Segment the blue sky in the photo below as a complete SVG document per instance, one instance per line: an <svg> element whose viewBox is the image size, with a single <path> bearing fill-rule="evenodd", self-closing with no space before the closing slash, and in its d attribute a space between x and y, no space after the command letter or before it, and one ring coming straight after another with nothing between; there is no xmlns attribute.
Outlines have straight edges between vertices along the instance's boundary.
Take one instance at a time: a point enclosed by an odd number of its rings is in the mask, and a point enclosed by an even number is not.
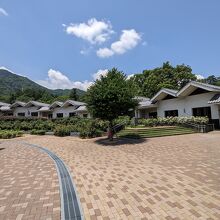
<svg viewBox="0 0 220 220"><path fill-rule="evenodd" d="M22 74L50 88L69 88L75 86L79 88L87 88L95 78L101 74L105 74L107 69L114 67L124 71L128 75L141 72L145 69L161 66L163 62L170 61L173 65L185 63L191 66L194 73L206 76L211 74L220 75L220 0L209 1L205 0L117 0L106 1L100 0L82 0L78 1L68 0L40 0L36 1L26 0L0 0L0 65L5 67L17 73Z"/></svg>

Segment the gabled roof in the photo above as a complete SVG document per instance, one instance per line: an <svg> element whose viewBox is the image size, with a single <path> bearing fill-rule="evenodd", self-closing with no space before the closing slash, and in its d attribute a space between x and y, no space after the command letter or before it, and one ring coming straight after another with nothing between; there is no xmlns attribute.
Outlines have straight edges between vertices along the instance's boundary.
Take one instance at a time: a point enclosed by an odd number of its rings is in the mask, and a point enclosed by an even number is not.
<svg viewBox="0 0 220 220"><path fill-rule="evenodd" d="M72 100L68 100L64 102L62 106L62 107L66 107L70 105L75 106L87 105L85 104L87 103Z"/></svg>
<svg viewBox="0 0 220 220"><path fill-rule="evenodd" d="M0 109L0 111L11 111L11 109L9 105L8 106L4 105L6 106L1 106Z"/></svg>
<svg viewBox="0 0 220 220"><path fill-rule="evenodd" d="M27 104L24 102L17 101L10 106L14 108L15 107L20 107L18 106L23 107Z"/></svg>
<svg viewBox="0 0 220 220"><path fill-rule="evenodd" d="M54 102L50 105L50 109L51 108L61 107L63 104L63 102L56 101Z"/></svg>
<svg viewBox="0 0 220 220"><path fill-rule="evenodd" d="M10 106L10 104L2 102L0 102L0 107L3 106Z"/></svg>
<svg viewBox="0 0 220 220"><path fill-rule="evenodd" d="M171 96L175 97L177 96L177 92L179 91L171 89L164 88L160 90L151 100L153 102L160 100L161 100L167 96L167 95L171 95Z"/></svg>
<svg viewBox="0 0 220 220"><path fill-rule="evenodd" d="M220 94L215 94L208 103L211 104L220 104Z"/></svg>
<svg viewBox="0 0 220 220"><path fill-rule="evenodd" d="M49 106L49 104L43 103L36 101L30 101L24 106L27 107L32 106L33 105L37 107L42 107Z"/></svg>
<svg viewBox="0 0 220 220"><path fill-rule="evenodd" d="M42 112L47 112L51 111L50 108L50 106L46 106L42 107L37 111Z"/></svg>
<svg viewBox="0 0 220 220"><path fill-rule="evenodd" d="M199 88L212 92L220 92L220 87L218 86L208 84L194 81L192 81L190 82L180 90L177 94L177 96L186 96L190 94L198 88Z"/></svg>
<svg viewBox="0 0 220 220"><path fill-rule="evenodd" d="M86 112L87 111L87 107L84 105L85 106L80 106L74 111L77 112Z"/></svg>
<svg viewBox="0 0 220 220"><path fill-rule="evenodd" d="M157 107L157 104L153 103L151 100L147 100L145 101L139 102L138 109L143 109Z"/></svg>

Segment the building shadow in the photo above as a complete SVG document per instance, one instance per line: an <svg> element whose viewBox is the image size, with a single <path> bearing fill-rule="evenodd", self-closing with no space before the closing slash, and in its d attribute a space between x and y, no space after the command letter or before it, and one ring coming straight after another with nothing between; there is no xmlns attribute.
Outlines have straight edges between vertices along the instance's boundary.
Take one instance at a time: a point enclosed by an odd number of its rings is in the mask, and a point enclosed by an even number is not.
<svg viewBox="0 0 220 220"><path fill-rule="evenodd" d="M99 145L106 146L112 146L129 145L138 144L142 143L147 142L147 139L143 138L134 138L136 139L132 138L114 138L113 141L111 141L107 138L106 137L104 138L100 138L95 140L94 142Z"/></svg>

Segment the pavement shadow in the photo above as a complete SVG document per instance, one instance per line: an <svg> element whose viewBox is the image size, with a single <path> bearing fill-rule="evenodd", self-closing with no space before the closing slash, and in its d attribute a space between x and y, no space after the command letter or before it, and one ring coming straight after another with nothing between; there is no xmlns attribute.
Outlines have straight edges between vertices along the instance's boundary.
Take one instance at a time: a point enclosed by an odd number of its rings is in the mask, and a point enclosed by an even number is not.
<svg viewBox="0 0 220 220"><path fill-rule="evenodd" d="M112 146L129 145L138 144L143 143L147 141L147 139L140 138L136 139L128 138L114 138L113 141L111 141L107 138L106 137L104 138L100 138L94 141L97 144L104 146Z"/></svg>

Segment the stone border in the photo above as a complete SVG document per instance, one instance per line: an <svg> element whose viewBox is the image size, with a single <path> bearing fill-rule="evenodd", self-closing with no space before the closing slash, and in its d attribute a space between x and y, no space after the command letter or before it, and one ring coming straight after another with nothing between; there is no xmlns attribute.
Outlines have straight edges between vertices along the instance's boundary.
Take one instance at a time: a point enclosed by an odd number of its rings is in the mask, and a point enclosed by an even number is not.
<svg viewBox="0 0 220 220"><path fill-rule="evenodd" d="M46 153L47 153L50 158L54 161L58 175L59 181L60 190L61 208L61 220L82 220L84 219L82 210L79 198L77 194L76 187L71 177L70 172L68 168L62 160L55 154L46 148L33 144L25 143L23 144L33 147L37 148Z"/></svg>

